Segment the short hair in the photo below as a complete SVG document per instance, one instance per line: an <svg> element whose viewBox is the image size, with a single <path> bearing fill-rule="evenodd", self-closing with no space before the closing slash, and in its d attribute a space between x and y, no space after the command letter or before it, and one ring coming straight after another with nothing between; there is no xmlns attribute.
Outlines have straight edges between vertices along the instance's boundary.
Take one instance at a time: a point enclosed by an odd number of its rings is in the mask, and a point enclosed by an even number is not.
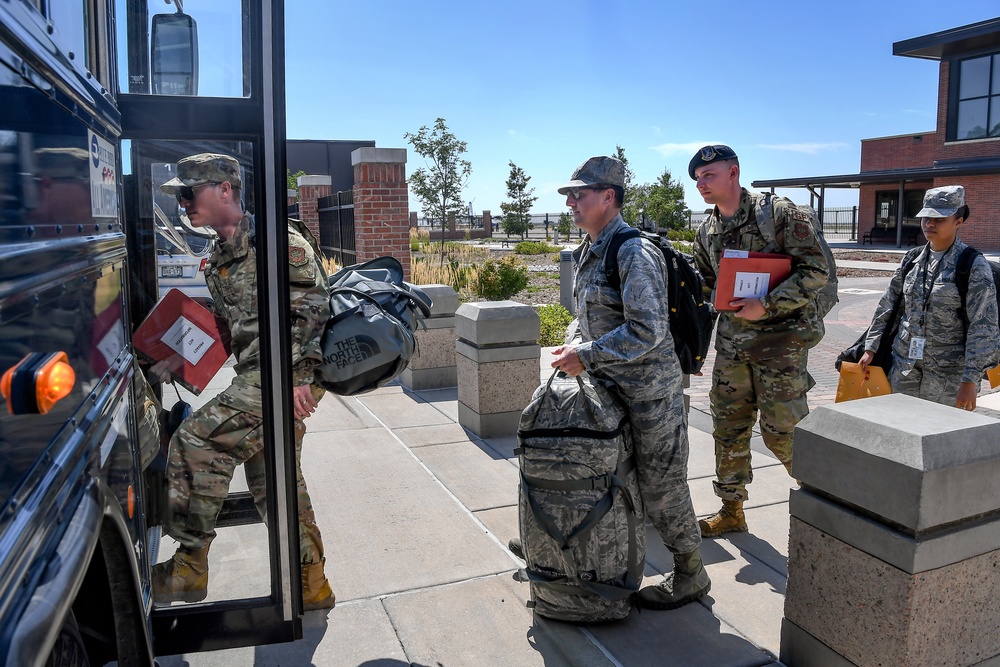
<svg viewBox="0 0 1000 667"><path fill-rule="evenodd" d="M625 192L623 187L615 185L609 185L609 187L614 190L615 196L615 204L617 208L622 209L624 202L624 196Z"/></svg>
<svg viewBox="0 0 1000 667"><path fill-rule="evenodd" d="M963 222L968 220L971 214L970 208L966 203L960 208L958 209L956 213L958 217L962 218Z"/></svg>

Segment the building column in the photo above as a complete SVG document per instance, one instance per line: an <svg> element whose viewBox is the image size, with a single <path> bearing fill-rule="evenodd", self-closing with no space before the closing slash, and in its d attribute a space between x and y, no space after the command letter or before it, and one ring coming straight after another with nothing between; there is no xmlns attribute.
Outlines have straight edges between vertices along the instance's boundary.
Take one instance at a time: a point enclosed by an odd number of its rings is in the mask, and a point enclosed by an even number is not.
<svg viewBox="0 0 1000 667"><path fill-rule="evenodd" d="M304 175L297 178L299 205L298 217L313 234L316 239L320 238L318 209L317 202L318 198L331 195L332 179L330 175Z"/></svg>
<svg viewBox="0 0 1000 667"><path fill-rule="evenodd" d="M410 277L409 217L408 194L405 176L406 149L362 147L351 153L354 170L353 196L357 261L362 262L388 255L395 257L402 264L406 280Z"/></svg>

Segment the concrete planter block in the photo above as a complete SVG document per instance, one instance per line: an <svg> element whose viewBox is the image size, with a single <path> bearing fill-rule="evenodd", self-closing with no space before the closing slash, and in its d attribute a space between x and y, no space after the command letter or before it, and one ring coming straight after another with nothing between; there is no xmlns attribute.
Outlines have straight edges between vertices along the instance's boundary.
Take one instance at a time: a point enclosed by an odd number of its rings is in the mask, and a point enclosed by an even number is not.
<svg viewBox="0 0 1000 667"><path fill-rule="evenodd" d="M401 384L412 390L422 390L456 386L457 382L455 335L455 312L458 306L458 295L450 286L434 284L419 286L432 300L431 315L423 321L426 328L419 327L415 333L416 353L400 377Z"/></svg>
<svg viewBox="0 0 1000 667"><path fill-rule="evenodd" d="M819 407L796 427L793 471L803 487L791 493L788 574L780 658L788 667L884 664L916 666L1000 664L1000 608L994 603L1000 592L1000 491L994 481L1000 471L1000 421L900 394Z"/></svg>
<svg viewBox="0 0 1000 667"><path fill-rule="evenodd" d="M456 313L455 331L458 339L455 346L460 424L482 437L508 435L516 432L521 412L527 406L538 383L540 348L537 342L539 334L539 317L532 307L510 301L463 304Z"/></svg>
<svg viewBox="0 0 1000 667"><path fill-rule="evenodd" d="M479 348L498 345L507 346L518 344L536 344L540 334L540 320L536 311L529 306L511 301L467 303L459 307L456 313L456 333L459 339L465 340Z"/></svg>

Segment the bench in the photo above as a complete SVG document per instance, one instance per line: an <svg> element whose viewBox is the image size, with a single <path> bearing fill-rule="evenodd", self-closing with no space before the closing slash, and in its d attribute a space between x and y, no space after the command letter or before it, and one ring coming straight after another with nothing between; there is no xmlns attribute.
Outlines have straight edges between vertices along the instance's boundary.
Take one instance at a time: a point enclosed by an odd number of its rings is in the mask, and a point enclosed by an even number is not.
<svg viewBox="0 0 1000 667"><path fill-rule="evenodd" d="M866 243L874 245L874 240L884 240L894 243L896 240L896 230L878 227L874 227L862 235L862 246ZM903 234L904 238L909 246L917 246L918 231L908 231L904 229Z"/></svg>

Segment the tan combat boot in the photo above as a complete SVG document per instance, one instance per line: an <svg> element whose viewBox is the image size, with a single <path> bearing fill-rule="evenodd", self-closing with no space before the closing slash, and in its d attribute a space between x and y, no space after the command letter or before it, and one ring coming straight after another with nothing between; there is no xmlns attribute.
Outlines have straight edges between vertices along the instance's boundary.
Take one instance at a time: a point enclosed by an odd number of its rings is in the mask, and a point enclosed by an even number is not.
<svg viewBox="0 0 1000 667"><path fill-rule="evenodd" d="M152 570L152 590L154 602L158 604L168 604L176 601L189 602L199 602L207 598L208 572L208 559L209 545L198 549L179 548L170 560L155 565Z"/></svg>
<svg viewBox="0 0 1000 667"><path fill-rule="evenodd" d="M664 610L677 608L705 596L711 590L711 581L704 567L699 548L687 554L674 554L674 570L665 576L658 584L642 588L638 594L639 606L649 609Z"/></svg>
<svg viewBox="0 0 1000 667"><path fill-rule="evenodd" d="M745 520L742 501L723 500L723 506L718 513L699 521L699 526L703 537L712 537L727 532L746 532L748 528Z"/></svg>
<svg viewBox="0 0 1000 667"><path fill-rule="evenodd" d="M334 608L336 599L324 572L325 557L319 563L302 563L301 569L303 609L307 611Z"/></svg>

